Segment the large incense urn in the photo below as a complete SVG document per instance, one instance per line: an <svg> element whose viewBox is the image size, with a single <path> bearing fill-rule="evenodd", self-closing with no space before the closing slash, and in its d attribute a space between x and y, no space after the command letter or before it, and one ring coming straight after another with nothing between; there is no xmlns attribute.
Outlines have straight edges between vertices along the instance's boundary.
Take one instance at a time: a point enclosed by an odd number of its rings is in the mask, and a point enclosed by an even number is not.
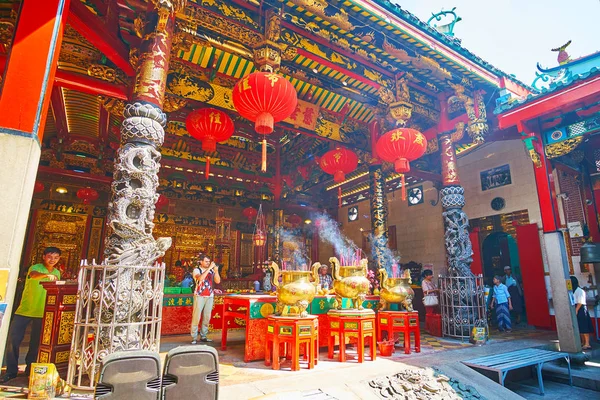
<svg viewBox="0 0 600 400"><path fill-rule="evenodd" d="M296 306L299 310L298 315L305 318L308 314L306 310L316 294L316 285L319 281L318 272L321 266L320 263L313 264L311 271L280 271L279 267L275 262L270 265L274 271L273 283L277 288L277 301L275 315L282 315L285 306ZM279 277L282 276L282 281L279 285ZM295 315L295 313L291 313L288 315ZM313 281L311 283L311 276Z"/></svg>
<svg viewBox="0 0 600 400"><path fill-rule="evenodd" d="M332 265L333 275L334 282L333 282L338 310L342 310L342 298L349 298L352 302L352 309L363 310L363 303L368 292L370 283L367 277L367 273L368 259L362 259L358 266L341 266L339 260L335 257L331 257L329 260Z"/></svg>
<svg viewBox="0 0 600 400"><path fill-rule="evenodd" d="M396 278L389 278L386 269L382 268L379 271L379 275L381 288L380 295L380 310L387 310L392 303L401 303L404 307L406 311L413 311L412 300L414 297L414 292L411 286L410 270L405 271L404 277Z"/></svg>

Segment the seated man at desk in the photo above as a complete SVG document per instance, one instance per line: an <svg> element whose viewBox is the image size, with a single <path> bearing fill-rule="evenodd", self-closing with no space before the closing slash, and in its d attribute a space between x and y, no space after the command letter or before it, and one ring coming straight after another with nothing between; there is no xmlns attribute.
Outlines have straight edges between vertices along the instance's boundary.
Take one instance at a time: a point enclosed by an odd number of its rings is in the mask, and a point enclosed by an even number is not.
<svg viewBox="0 0 600 400"><path fill-rule="evenodd" d="M61 276L60 272L56 267L61 257L61 250L55 247L48 247L43 251L42 263L33 265L29 268L20 304L15 313L10 326L6 350L6 361L7 367L5 375L0 378L0 383L5 383L17 376L18 371L19 348L24 337L27 326L31 323L32 325L28 352L26 356L26 366L25 374L29 375L31 364L37 360L46 295L46 290L41 286L40 282L59 280Z"/></svg>

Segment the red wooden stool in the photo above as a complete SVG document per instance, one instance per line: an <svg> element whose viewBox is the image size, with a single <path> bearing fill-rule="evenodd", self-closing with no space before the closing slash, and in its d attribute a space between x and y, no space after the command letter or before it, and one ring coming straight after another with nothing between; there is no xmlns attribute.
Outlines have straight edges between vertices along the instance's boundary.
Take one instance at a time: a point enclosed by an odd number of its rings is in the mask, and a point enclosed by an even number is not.
<svg viewBox="0 0 600 400"><path fill-rule="evenodd" d="M377 315L377 340L382 341L382 332L387 332L388 340L393 340L395 332L404 334L404 342L405 354L410 354L410 334L413 332L414 336L415 352L420 353L420 334L419 317L418 312L396 311L379 311Z"/></svg>
<svg viewBox="0 0 600 400"><path fill-rule="evenodd" d="M297 371L300 369L299 362L301 346L304 346L304 352L305 358L308 362L308 368L311 369L318 363L318 320L317 316L310 315L304 318L292 316L276 316L272 315L267 317L267 326L265 350L265 365L272 365L273 370L280 370L280 351L283 347L282 355L290 357L292 362L291 371Z"/></svg>
<svg viewBox="0 0 600 400"><path fill-rule="evenodd" d="M346 362L346 352L345 350L347 337L356 337L358 344L358 362L362 363L364 359L365 344L369 345L371 362L376 359L376 342L375 319L375 313L371 310L331 310L327 313L329 321L330 332L328 339L328 358L332 359L334 355L335 336L339 337L339 362ZM365 339L370 336L370 340Z"/></svg>

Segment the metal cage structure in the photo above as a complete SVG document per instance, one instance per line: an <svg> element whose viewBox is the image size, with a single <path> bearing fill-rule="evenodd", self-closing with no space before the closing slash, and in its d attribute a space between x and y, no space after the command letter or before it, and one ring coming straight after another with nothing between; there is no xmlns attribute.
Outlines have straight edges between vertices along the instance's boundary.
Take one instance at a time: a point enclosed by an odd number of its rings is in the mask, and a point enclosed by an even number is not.
<svg viewBox="0 0 600 400"><path fill-rule="evenodd" d="M482 275L473 276L439 276L440 296L440 305L442 317L442 336L469 340L473 327L484 328L488 331L485 291Z"/></svg>
<svg viewBox="0 0 600 400"><path fill-rule="evenodd" d="M76 307L76 312L69 363L67 381L73 387L81 389L93 389L98 379L102 360L108 355L118 351L129 350L148 350L158 352L160 345L160 333L162 318L163 287L165 272L165 264L156 264L152 266L97 265L84 262L79 273L79 283Z"/></svg>

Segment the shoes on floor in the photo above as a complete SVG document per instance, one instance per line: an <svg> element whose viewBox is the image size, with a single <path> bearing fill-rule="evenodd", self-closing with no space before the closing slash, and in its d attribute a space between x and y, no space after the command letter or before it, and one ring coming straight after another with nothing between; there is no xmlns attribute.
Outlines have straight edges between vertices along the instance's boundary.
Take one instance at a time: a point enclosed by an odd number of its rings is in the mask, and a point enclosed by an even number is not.
<svg viewBox="0 0 600 400"><path fill-rule="evenodd" d="M504 332L510 333L513 331L510 329L508 329Z"/></svg>
<svg viewBox="0 0 600 400"><path fill-rule="evenodd" d="M200 341L204 343L212 342L212 340L208 338L201 338Z"/></svg>
<svg viewBox="0 0 600 400"><path fill-rule="evenodd" d="M0 378L0 383L6 383L11 380L17 377L17 375L15 374L5 374L1 377Z"/></svg>
<svg viewBox="0 0 600 400"><path fill-rule="evenodd" d="M192 340L194 341L191 341L192 346L193 345L197 344L197 340Z"/></svg>

